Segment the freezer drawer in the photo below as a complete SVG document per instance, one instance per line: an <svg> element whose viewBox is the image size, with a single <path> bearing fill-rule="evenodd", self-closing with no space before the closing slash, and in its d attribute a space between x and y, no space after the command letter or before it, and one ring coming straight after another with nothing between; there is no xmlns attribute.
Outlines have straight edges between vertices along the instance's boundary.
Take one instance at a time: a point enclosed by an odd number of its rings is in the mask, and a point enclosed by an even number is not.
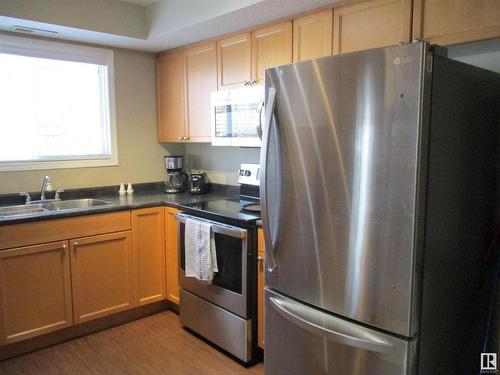
<svg viewBox="0 0 500 375"><path fill-rule="evenodd" d="M264 363L266 375L293 374L378 375L414 375L414 371L416 340L405 340L375 331L302 304L266 288L265 293L265 340L266 346Z"/></svg>

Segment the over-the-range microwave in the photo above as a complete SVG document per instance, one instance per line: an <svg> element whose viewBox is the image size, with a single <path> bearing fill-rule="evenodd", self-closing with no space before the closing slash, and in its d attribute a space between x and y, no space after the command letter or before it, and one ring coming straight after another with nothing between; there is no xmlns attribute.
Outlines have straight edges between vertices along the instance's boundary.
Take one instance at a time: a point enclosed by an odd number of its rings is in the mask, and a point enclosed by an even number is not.
<svg viewBox="0 0 500 375"><path fill-rule="evenodd" d="M212 145L218 146L261 147L261 142L258 131L260 117L263 111L264 103L264 86L253 86L251 87L213 92L212 91L211 96L212 127L212 136L211 134Z"/></svg>

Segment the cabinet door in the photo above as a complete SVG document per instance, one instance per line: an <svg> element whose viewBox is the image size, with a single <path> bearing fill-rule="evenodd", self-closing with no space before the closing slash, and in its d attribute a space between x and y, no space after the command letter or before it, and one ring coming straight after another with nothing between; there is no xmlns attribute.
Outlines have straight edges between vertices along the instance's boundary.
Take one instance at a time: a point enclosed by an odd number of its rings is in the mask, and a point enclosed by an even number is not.
<svg viewBox="0 0 500 375"><path fill-rule="evenodd" d="M178 247L178 227L175 218L175 214L179 212L177 209L166 207L165 210L166 237L165 235L166 243L166 256L167 278L167 299L176 304L179 304L179 270Z"/></svg>
<svg viewBox="0 0 500 375"><path fill-rule="evenodd" d="M185 51L185 61L188 119L188 140L192 142L211 142L211 113L210 104L211 92L217 91L217 65L216 42L196 46Z"/></svg>
<svg viewBox="0 0 500 375"><path fill-rule="evenodd" d="M253 78L257 84L264 84L265 77L264 73L266 69L287 64L292 62L292 22L288 21L263 28L257 30L252 33L252 49L253 71Z"/></svg>
<svg viewBox="0 0 500 375"><path fill-rule="evenodd" d="M258 262L257 277L258 299L257 305L258 325L258 346L264 349L264 285L265 287L264 278L265 271L264 250L264 242L262 229L258 228Z"/></svg>
<svg viewBox="0 0 500 375"><path fill-rule="evenodd" d="M131 237L131 232L127 231L70 240L74 319L75 323L81 323L128 309L134 306L133 271Z"/></svg>
<svg viewBox="0 0 500 375"><path fill-rule="evenodd" d="M302 61L332 55L332 36L333 32L332 19L332 10L328 10L297 18L293 22L293 58L294 62Z"/></svg>
<svg viewBox="0 0 500 375"><path fill-rule="evenodd" d="M158 123L158 142L181 142L186 134L185 126L186 122L185 103L184 54L183 50L163 55L157 58L157 101Z"/></svg>
<svg viewBox="0 0 500 375"><path fill-rule="evenodd" d="M15 342L73 325L70 268L70 264L66 240L41 245L37 245L0 251L0 344L6 344Z"/></svg>
<svg viewBox="0 0 500 375"><path fill-rule="evenodd" d="M433 43L443 45L448 45L500 37L500 0L414 0L413 34L413 38L427 41Z"/></svg>
<svg viewBox="0 0 500 375"><path fill-rule="evenodd" d="M342 6L334 9L334 32L333 53L337 54L387 46L410 42L411 34L411 10L412 4L411 0L373 0L362 3Z"/></svg>
<svg viewBox="0 0 500 375"><path fill-rule="evenodd" d="M217 44L218 66L218 90L243 87L245 83L251 81L251 33L243 33L238 35L218 41Z"/></svg>
<svg viewBox="0 0 500 375"><path fill-rule="evenodd" d="M165 299L166 295L165 280L165 264L164 207L149 208L132 210L132 230L134 271L135 301L137 305L141 305Z"/></svg>

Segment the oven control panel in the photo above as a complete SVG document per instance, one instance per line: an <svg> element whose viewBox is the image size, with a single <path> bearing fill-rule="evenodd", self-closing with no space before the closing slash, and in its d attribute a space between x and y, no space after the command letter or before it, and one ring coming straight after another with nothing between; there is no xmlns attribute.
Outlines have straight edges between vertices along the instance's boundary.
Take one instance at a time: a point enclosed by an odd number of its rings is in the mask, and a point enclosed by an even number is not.
<svg viewBox="0 0 500 375"><path fill-rule="evenodd" d="M259 174L260 170L260 164L241 164L238 173L238 183L243 184L259 186L260 184L260 178Z"/></svg>

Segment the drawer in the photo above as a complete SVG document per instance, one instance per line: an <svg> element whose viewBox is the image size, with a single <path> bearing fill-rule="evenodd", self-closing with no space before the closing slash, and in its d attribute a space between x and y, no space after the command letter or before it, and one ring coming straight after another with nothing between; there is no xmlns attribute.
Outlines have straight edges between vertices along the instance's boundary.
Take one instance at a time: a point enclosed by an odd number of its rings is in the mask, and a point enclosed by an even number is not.
<svg viewBox="0 0 500 375"><path fill-rule="evenodd" d="M67 239L83 237L120 231L131 230L131 219L130 210L123 211L56 219L0 226L0 250L16 247L45 243Z"/></svg>

